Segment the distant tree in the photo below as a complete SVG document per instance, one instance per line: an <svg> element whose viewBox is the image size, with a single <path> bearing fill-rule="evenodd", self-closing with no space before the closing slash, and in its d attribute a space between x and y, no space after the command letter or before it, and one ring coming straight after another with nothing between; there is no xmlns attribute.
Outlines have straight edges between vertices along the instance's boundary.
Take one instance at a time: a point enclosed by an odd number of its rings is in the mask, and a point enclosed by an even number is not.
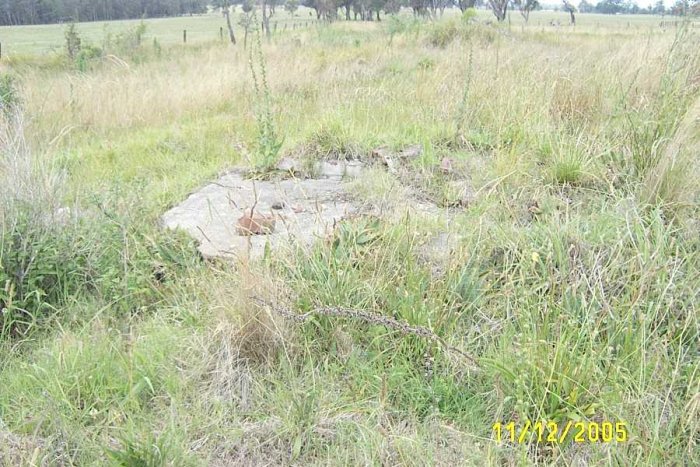
<svg viewBox="0 0 700 467"><path fill-rule="evenodd" d="M284 6L285 10L293 16L294 16L299 7L299 1L297 0L287 0Z"/></svg>
<svg viewBox="0 0 700 467"><path fill-rule="evenodd" d="M388 0L355 0L352 5L355 20L359 18L366 21L372 21L376 18L377 22L381 20L380 15L380 11L385 9L385 6ZM391 8L395 8L394 4Z"/></svg>
<svg viewBox="0 0 700 467"><path fill-rule="evenodd" d="M335 0L306 0L302 2L303 5L315 10L316 16L319 20L323 19L327 21L331 21L337 18L337 10L338 6L335 2Z"/></svg>
<svg viewBox="0 0 700 467"><path fill-rule="evenodd" d="M444 13L444 11L448 4L451 4L451 0L430 0L428 3L433 17L436 18L438 14L438 12L441 17Z"/></svg>
<svg viewBox="0 0 700 467"><path fill-rule="evenodd" d="M148 17L160 17L199 13L205 12L210 1L206 0L0 0L0 25L41 24L53 23L65 21L94 21L113 20Z"/></svg>
<svg viewBox="0 0 700 467"><path fill-rule="evenodd" d="M669 11L670 14L680 16L696 15L700 14L700 2L697 0L677 0L673 6Z"/></svg>
<svg viewBox="0 0 700 467"><path fill-rule="evenodd" d="M575 16L576 7L568 0L562 0L563 2L563 9L570 14L570 24L573 25L576 23Z"/></svg>
<svg viewBox="0 0 700 467"><path fill-rule="evenodd" d="M272 14L274 14L277 6L282 5L284 4L284 0L268 0L268 5Z"/></svg>
<svg viewBox="0 0 700 467"><path fill-rule="evenodd" d="M339 0L340 2L339 6L345 9L345 19L348 21L352 20L351 19L351 11L353 8L355 1L356 0Z"/></svg>
<svg viewBox="0 0 700 467"><path fill-rule="evenodd" d="M496 18L500 22L504 21L506 17L509 1L510 0L488 0L488 4Z"/></svg>
<svg viewBox="0 0 700 467"><path fill-rule="evenodd" d="M581 13L590 13L594 11L594 6L586 0L582 0L580 3L578 8Z"/></svg>
<svg viewBox="0 0 700 467"><path fill-rule="evenodd" d="M517 6L521 15L525 20L526 23L529 22L529 18L530 12L540 7L538 0L513 0L514 5Z"/></svg>
<svg viewBox="0 0 700 467"><path fill-rule="evenodd" d="M429 15L429 0L409 0L408 3L411 8L413 12L414 16L424 17Z"/></svg>
<svg viewBox="0 0 700 467"><path fill-rule="evenodd" d="M227 28L229 33L229 39L232 44L236 44L233 26L231 20L232 0L213 0L212 5L214 8L218 8L221 12L226 21Z"/></svg>
<svg viewBox="0 0 700 467"><path fill-rule="evenodd" d="M666 11L665 5L663 0L658 0L654 6L652 10L653 13L659 15L663 15L667 12Z"/></svg>
<svg viewBox="0 0 700 467"><path fill-rule="evenodd" d="M474 8L476 4L476 0L457 0L457 5L461 12L465 12L466 10L470 8Z"/></svg>
<svg viewBox="0 0 700 467"><path fill-rule="evenodd" d="M247 48L247 40L251 29L253 25L253 16L254 4L250 1L246 1L242 6L243 15L241 17L238 24L243 28L244 32L244 48Z"/></svg>
<svg viewBox="0 0 700 467"><path fill-rule="evenodd" d="M402 0L389 0L385 3L384 8L384 10L386 14L395 14L399 13L402 6Z"/></svg>
<svg viewBox="0 0 700 467"><path fill-rule="evenodd" d="M613 14L620 13L625 11L626 7L623 0L602 0L597 4L595 8L595 12L599 13L608 14Z"/></svg>
<svg viewBox="0 0 700 467"><path fill-rule="evenodd" d="M387 2L387 0L371 0L370 3L370 9L375 13L377 21L381 21L380 14L380 10L381 12L384 8ZM447 0L441 0L444 4Z"/></svg>
<svg viewBox="0 0 700 467"><path fill-rule="evenodd" d="M271 35L270 24L269 24L271 16L275 14L274 7L278 0L260 0L261 9L262 13L262 27L266 37L270 38Z"/></svg>

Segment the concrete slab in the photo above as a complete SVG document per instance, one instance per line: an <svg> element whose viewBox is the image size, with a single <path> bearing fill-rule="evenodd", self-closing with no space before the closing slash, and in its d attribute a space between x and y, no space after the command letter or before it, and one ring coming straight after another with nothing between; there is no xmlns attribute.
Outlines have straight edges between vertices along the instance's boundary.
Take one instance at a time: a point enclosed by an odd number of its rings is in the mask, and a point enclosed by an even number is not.
<svg viewBox="0 0 700 467"><path fill-rule="evenodd" d="M346 216L358 213L359 209L345 190L341 174L347 174L346 167L333 167L321 172L328 177L316 179L290 179L275 181L258 181L248 180L240 173L229 173L192 194L182 203L165 213L162 218L165 228L184 230L198 241L200 251L204 257L234 257L242 255L257 259L263 255L266 245L273 249L296 242L302 245L309 245L317 239L325 237L331 233L335 224ZM241 235L237 229L237 222L255 203L255 213L274 216L275 225L273 233L258 235Z"/></svg>

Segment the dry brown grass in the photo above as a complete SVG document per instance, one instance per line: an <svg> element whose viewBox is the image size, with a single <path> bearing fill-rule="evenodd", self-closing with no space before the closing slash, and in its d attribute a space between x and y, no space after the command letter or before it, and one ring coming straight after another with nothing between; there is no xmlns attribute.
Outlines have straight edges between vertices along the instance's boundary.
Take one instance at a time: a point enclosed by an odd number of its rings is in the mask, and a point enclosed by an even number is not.
<svg viewBox="0 0 700 467"><path fill-rule="evenodd" d="M451 118L461 92L462 78L468 60L460 43L455 43L445 49L426 50L421 43L399 47L386 47L380 43L367 43L355 49L321 43L307 33L301 37L301 48L290 42L264 46L269 76L282 126L290 133L308 134L317 128L307 117L337 116L349 126L351 135L363 130L378 134L390 128L396 130L411 121L430 124ZM224 106L231 109L232 121L242 129L248 128L251 112L250 75L244 50L213 47L196 53L185 53L177 59L134 65L110 62L95 72L84 74L30 71L24 79L31 115L39 118L40 126L51 140L58 135L83 130L100 132L108 129L155 125L213 111ZM586 47L574 51L515 36L505 37L497 55L492 48L475 48L473 57L474 71L469 108L474 122L477 118L495 120L502 128L516 115L533 122L533 130L549 120L546 111L565 117L604 115L610 107L611 94L600 90L618 90L634 83L630 99L641 101L656 88L663 67L648 67L649 62L662 64L670 39L662 36L647 46L639 47L633 39L611 52L607 42L597 38L587 38ZM436 65L419 72L415 80L409 76L428 55Z"/></svg>
<svg viewBox="0 0 700 467"><path fill-rule="evenodd" d="M238 263L237 267L223 278L210 286L212 309L217 317L214 345L222 351L225 360L239 360L251 365L269 364L274 356L293 353L293 330L285 320L271 310L261 306L253 297L265 297L276 300L283 296L284 284L272 279L269 273L252 269L245 263Z"/></svg>

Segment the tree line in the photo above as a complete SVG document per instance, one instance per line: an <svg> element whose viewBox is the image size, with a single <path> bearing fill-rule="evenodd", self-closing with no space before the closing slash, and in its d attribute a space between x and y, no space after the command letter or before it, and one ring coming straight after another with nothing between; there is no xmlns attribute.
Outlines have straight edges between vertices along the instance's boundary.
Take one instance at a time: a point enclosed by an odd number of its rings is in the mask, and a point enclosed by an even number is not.
<svg viewBox="0 0 700 467"><path fill-rule="evenodd" d="M0 25L46 24L64 22L97 21L103 21L140 18L174 16L206 12L209 1L205 0L0 0Z"/></svg>
<svg viewBox="0 0 700 467"><path fill-rule="evenodd" d="M659 0L653 5L643 8L636 4L625 0L601 0L594 4L586 0L582 0L578 7L580 12L585 13L618 14L653 14L662 15L667 14L681 16L700 15L700 0L676 0L667 7L663 0Z"/></svg>
<svg viewBox="0 0 700 467"><path fill-rule="evenodd" d="M402 8L410 8L416 16L436 17L441 15L447 7L458 7L461 11L478 6L484 6L491 10L498 21L505 20L509 11L518 11L527 22L530 12L541 8L540 1L536 0L302 0L301 4L314 9L318 18L332 20L342 16L348 19L380 20L380 11L389 14L397 12ZM569 0L561 0L561 9L571 15L571 22L575 23L574 12L612 14L669 14L681 16L688 15L700 15L700 0L676 0L666 8L663 0L658 0L654 6L642 8L630 0L600 0L595 4L585 0L581 1L578 8ZM283 0L259 0L275 3ZM299 0L285 0L295 4Z"/></svg>
<svg viewBox="0 0 700 467"><path fill-rule="evenodd" d="M410 8L416 16L439 16L446 8L456 7L463 11L481 4L490 8L499 21L504 20L509 9L518 11L527 19L529 12L540 7L538 0L0 0L0 25L45 24L63 22L98 21L186 15L206 12L211 7L227 12L236 5L243 5L244 11L252 8L254 4L259 4L263 12L263 23L274 13L276 7L281 6L293 13L300 4L314 9L317 18L330 21L343 17L347 20L381 20L380 12L388 14L396 13L402 8ZM686 15L700 14L700 0L675 0L674 4L666 8L662 0L652 7L643 9L628 0L600 0L595 5L587 0L582 0L577 11L584 13L593 12L610 14L621 13L648 13ZM563 9L573 14L576 9L568 0L563 0Z"/></svg>

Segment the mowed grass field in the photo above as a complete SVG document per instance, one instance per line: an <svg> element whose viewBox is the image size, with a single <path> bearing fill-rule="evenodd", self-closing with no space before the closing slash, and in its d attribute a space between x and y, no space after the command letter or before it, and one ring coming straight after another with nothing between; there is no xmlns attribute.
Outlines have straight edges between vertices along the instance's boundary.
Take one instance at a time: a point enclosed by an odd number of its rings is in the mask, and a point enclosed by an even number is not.
<svg viewBox="0 0 700 467"><path fill-rule="evenodd" d="M62 48L64 27L16 28L0 30L1 40L24 50L2 62L0 261L0 465L697 465L700 461L700 380L698 300L700 277L700 126L700 34L693 24L661 29L658 18L580 15L577 28L549 26L551 20L568 21L565 13L533 13L529 23L492 24L484 11L468 23L452 12L438 21L414 20L410 14L371 23L342 21L249 40L247 49L218 41L219 16L147 20L147 34L168 46L130 42L84 61L68 58ZM161 214L231 167L256 168L251 177L270 178L269 168L282 155L311 162L323 159L361 159L369 166L359 180L347 180L347 191L369 214L347 219L311 247L272 251L261 260L204 261L186 235L161 229ZM417 146L421 154L392 171L372 162L377 149L395 153ZM520 434L530 420L558 424L556 443ZM625 436L593 438L593 426L622 426ZM78 24L79 33L99 44L102 24ZM513 423L519 434L496 437L495 422ZM586 436L562 435L567 424L582 423ZM178 44L185 27L193 43ZM110 30L137 23L110 23ZM433 210L415 209L427 201Z"/></svg>

